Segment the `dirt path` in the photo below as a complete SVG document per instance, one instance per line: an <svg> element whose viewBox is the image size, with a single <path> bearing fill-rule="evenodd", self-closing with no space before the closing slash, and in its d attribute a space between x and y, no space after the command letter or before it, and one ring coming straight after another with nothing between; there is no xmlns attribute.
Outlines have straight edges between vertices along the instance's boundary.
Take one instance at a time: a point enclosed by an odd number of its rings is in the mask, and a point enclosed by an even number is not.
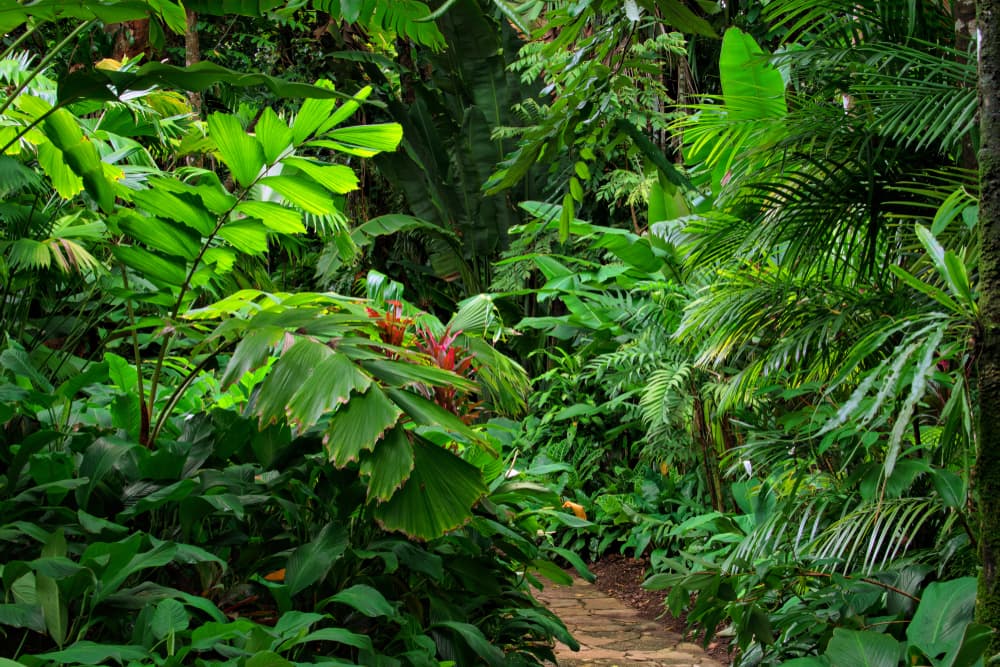
<svg viewBox="0 0 1000 667"><path fill-rule="evenodd" d="M561 644L556 645L556 654L559 667L723 667L721 663L708 656L698 645L684 641L680 635L666 630L654 622L642 619L636 612L617 600L607 595L588 582L575 578L572 586L547 585L543 591L536 591L534 596L562 619L581 646L578 653Z"/></svg>

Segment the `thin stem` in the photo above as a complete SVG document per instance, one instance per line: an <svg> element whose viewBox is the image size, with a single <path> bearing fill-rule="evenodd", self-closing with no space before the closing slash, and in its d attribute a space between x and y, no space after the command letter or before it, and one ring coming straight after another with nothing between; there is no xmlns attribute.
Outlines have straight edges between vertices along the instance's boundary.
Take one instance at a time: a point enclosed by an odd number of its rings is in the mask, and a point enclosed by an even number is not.
<svg viewBox="0 0 1000 667"><path fill-rule="evenodd" d="M198 376L216 356L217 352L213 352L200 362L195 368L191 370L177 388L172 393L163 409L160 413L152 430L149 437L150 443L155 442L165 424L168 417L184 393Z"/></svg>
<svg viewBox="0 0 1000 667"><path fill-rule="evenodd" d="M0 149L0 155L4 154L7 150L9 148L23 137L28 132L39 124L58 109L62 108L62 103L60 102L55 105L30 123L19 132Z"/></svg>
<svg viewBox="0 0 1000 667"><path fill-rule="evenodd" d="M78 34L96 23L96 19L92 19L81 24L75 29L61 42L53 48L49 50L39 63L18 87L14 91L0 107L0 114L3 114L12 103L19 96L32 80L38 76L64 47L72 41Z"/></svg>
<svg viewBox="0 0 1000 667"><path fill-rule="evenodd" d="M147 446L151 446L152 440L148 439L147 434L149 427L150 412L146 409L145 394L141 364L141 352L134 310L130 297L126 295L125 300L126 308L132 334L133 351L137 374L137 379L140 414L140 443ZM120 268L122 275L122 282L125 292L129 292L129 287L126 267L122 264Z"/></svg>
<svg viewBox="0 0 1000 667"><path fill-rule="evenodd" d="M0 60L7 59L19 45L33 35L38 28L40 24L36 24L36 25L25 30L25 32L0 53Z"/></svg>

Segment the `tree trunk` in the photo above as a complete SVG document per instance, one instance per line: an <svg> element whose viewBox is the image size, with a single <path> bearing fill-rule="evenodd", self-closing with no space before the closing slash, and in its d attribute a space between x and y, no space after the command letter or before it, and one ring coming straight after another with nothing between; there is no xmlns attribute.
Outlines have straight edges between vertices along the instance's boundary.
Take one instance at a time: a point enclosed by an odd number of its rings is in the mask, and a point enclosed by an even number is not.
<svg viewBox="0 0 1000 667"><path fill-rule="evenodd" d="M979 106L981 141L979 164L981 191L979 229L981 246L980 267L980 328L977 355L978 393L978 448L974 481L980 524L979 556L981 565L976 613L977 620L995 629L1000 628L1000 572L997 567L1000 556L1000 105L1000 25L1000 0L978 0L979 57ZM994 634L990 653L1000 653L1000 634Z"/></svg>
<svg viewBox="0 0 1000 667"><path fill-rule="evenodd" d="M200 52L200 45L199 36L197 28L197 16L195 12L191 10L186 10L185 49L185 65L190 66L201 61ZM192 109L196 116L201 116L202 106L202 100L201 93L192 90L189 94L189 99Z"/></svg>

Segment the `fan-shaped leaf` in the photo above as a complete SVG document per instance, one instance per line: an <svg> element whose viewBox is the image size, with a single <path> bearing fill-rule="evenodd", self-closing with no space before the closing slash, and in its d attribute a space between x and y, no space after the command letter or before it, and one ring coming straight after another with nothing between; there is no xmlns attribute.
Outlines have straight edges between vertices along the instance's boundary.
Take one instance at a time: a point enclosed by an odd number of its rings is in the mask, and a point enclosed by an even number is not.
<svg viewBox="0 0 1000 667"><path fill-rule="evenodd" d="M368 497L384 501L389 499L409 477L414 465L412 445L404 428L396 425L375 448L371 455L363 459L361 467L362 472L369 475Z"/></svg>
<svg viewBox="0 0 1000 667"><path fill-rule="evenodd" d="M403 487L393 495L391 499L375 508L375 516L379 523L388 530L398 530L412 537L420 539L432 539L463 524L471 518L471 507L487 492L479 469L446 450L417 438L414 444L414 468Z"/></svg>
<svg viewBox="0 0 1000 667"><path fill-rule="evenodd" d="M354 394L345 405L331 417L329 426L324 436L324 444L330 459L339 467L345 466L348 462L358 460L361 450L371 451L387 429L396 424L402 413L378 386L373 385L363 394Z"/></svg>
<svg viewBox="0 0 1000 667"><path fill-rule="evenodd" d="M249 187L260 174L264 166L264 152L257 138L247 133L237 118L229 114L213 113L208 118L209 135L215 143L219 151L220 157L227 166L235 179L244 188Z"/></svg>

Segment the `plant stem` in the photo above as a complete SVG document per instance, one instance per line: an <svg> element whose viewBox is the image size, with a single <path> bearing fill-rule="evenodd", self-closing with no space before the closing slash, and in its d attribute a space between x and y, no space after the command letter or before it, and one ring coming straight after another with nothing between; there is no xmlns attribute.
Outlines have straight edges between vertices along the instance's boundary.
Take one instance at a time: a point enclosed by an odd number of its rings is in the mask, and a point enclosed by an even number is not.
<svg viewBox="0 0 1000 667"><path fill-rule="evenodd" d="M0 107L0 114L4 113L18 96L23 92L30 82L40 74L63 48L75 38L80 33L96 23L96 19L92 19L81 24L56 46L49 50L39 63ZM0 153L4 152L0 149Z"/></svg>

